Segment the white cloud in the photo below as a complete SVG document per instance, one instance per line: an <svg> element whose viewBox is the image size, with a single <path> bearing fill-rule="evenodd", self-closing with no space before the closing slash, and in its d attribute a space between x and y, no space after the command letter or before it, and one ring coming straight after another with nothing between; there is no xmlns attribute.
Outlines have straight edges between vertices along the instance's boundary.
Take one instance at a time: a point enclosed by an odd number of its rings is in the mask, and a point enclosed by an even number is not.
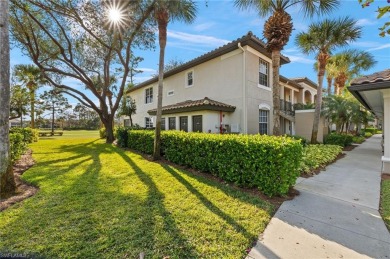
<svg viewBox="0 0 390 259"><path fill-rule="evenodd" d="M299 52L299 49L295 47L291 48L289 48L282 51L284 53L292 53Z"/></svg>
<svg viewBox="0 0 390 259"><path fill-rule="evenodd" d="M174 31L169 30L167 33L168 37L182 41L184 42L182 43L187 43L199 45L210 46L216 47L217 46L221 46L231 41L221 39L211 36L196 34L191 34L182 32Z"/></svg>
<svg viewBox="0 0 390 259"><path fill-rule="evenodd" d="M208 22L204 23L198 24L193 27L195 31L199 31L198 32L206 30L214 26L216 24L213 22Z"/></svg>
<svg viewBox="0 0 390 259"><path fill-rule="evenodd" d="M356 24L356 25L361 26L368 26L377 24L377 21L375 20L371 20L364 18L363 19L359 19Z"/></svg>
<svg viewBox="0 0 390 259"><path fill-rule="evenodd" d="M385 44L377 47L368 49L368 51L373 51L389 48L390 50L390 42L389 44Z"/></svg>
<svg viewBox="0 0 390 259"><path fill-rule="evenodd" d="M366 48L375 48L381 46L381 43L372 41L358 41L356 42L351 42L350 45L352 46Z"/></svg>
<svg viewBox="0 0 390 259"><path fill-rule="evenodd" d="M137 70L140 70L146 73L156 73L156 69L148 68L137 68Z"/></svg>
<svg viewBox="0 0 390 259"><path fill-rule="evenodd" d="M310 64L314 64L315 62L315 60L306 58L305 57L290 55L286 56L290 59L291 63L297 63Z"/></svg>

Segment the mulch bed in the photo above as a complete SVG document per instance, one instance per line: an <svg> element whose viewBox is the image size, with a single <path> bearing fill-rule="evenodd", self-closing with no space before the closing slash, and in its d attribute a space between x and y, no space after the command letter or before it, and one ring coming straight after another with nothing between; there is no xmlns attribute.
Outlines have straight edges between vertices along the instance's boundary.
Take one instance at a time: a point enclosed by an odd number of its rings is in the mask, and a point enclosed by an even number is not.
<svg viewBox="0 0 390 259"><path fill-rule="evenodd" d="M39 189L38 187L29 184L25 182L21 179L21 176L24 172L35 164L35 162L32 157L32 151L27 149L27 152L14 164L13 169L16 186L17 189L14 195L8 198L0 200L0 211L2 211L13 205L26 199L36 194Z"/></svg>
<svg viewBox="0 0 390 259"><path fill-rule="evenodd" d="M350 145L345 147L344 146L343 151L350 151L357 147L359 145Z"/></svg>
<svg viewBox="0 0 390 259"><path fill-rule="evenodd" d="M381 175L382 180L390 180L390 174L384 173Z"/></svg>

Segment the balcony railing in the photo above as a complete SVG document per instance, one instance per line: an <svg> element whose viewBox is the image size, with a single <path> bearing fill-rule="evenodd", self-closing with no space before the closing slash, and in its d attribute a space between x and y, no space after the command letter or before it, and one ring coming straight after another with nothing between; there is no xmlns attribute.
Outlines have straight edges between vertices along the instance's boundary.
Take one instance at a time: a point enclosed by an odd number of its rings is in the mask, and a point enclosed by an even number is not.
<svg viewBox="0 0 390 259"><path fill-rule="evenodd" d="M280 111L285 113L286 115L295 116L295 114L294 107L292 103L281 99L280 102Z"/></svg>

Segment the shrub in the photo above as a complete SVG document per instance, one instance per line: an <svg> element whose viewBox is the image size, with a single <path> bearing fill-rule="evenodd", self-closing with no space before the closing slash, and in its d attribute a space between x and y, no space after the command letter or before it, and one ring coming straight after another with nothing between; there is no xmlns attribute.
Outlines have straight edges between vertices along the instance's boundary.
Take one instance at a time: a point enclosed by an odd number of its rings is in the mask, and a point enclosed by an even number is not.
<svg viewBox="0 0 390 259"><path fill-rule="evenodd" d="M353 143L361 144L362 143L365 141L365 137L361 136L353 136Z"/></svg>
<svg viewBox="0 0 390 259"><path fill-rule="evenodd" d="M367 138L371 137L373 134L369 132L365 132L364 137Z"/></svg>
<svg viewBox="0 0 390 259"><path fill-rule="evenodd" d="M364 131L366 133L371 133L372 135L377 133L377 129L375 128L365 128Z"/></svg>
<svg viewBox="0 0 390 259"><path fill-rule="evenodd" d="M106 138L106 131L105 127L103 127L99 129L99 134L100 138L103 138L101 139Z"/></svg>
<svg viewBox="0 0 390 259"><path fill-rule="evenodd" d="M17 133L22 134L24 142L28 143L37 142L39 138L38 130L37 129L27 128L14 127L10 129L10 133Z"/></svg>
<svg viewBox="0 0 390 259"><path fill-rule="evenodd" d="M297 140L300 140L303 147L307 146L308 142L308 141L305 137L297 135L287 135L287 136Z"/></svg>
<svg viewBox="0 0 390 259"><path fill-rule="evenodd" d="M324 144L337 145L344 147L347 146L351 145L353 141L353 136L351 135L343 134L331 133L326 136L324 140Z"/></svg>
<svg viewBox="0 0 390 259"><path fill-rule="evenodd" d="M189 133L174 131L162 131L162 153L166 159L174 163L190 167L199 170L210 173L224 180L235 183L241 186L250 187L257 187L265 194L270 196L286 194L291 186L294 185L296 180L299 175L299 169L302 153L302 146L299 141L293 139L285 136L280 137L261 135L236 135L228 134L222 135L202 133ZM128 130L128 147L151 155L153 151L153 139L154 135L153 131L139 130Z"/></svg>
<svg viewBox="0 0 390 259"><path fill-rule="evenodd" d="M310 145L306 146L303 150L303 158L300 167L301 172L306 174L333 161L341 152L343 148L339 145L326 145L318 144L316 145Z"/></svg>
<svg viewBox="0 0 390 259"><path fill-rule="evenodd" d="M16 133L10 133L9 135L10 139L10 143L11 157L12 162L14 162L19 159L22 154L26 151L27 147L27 145L25 141L24 140L24 135L18 132L14 132Z"/></svg>
<svg viewBox="0 0 390 259"><path fill-rule="evenodd" d="M126 132L130 129L127 127L119 126L116 131L115 133L115 137L117 140L117 145L120 147L125 147L127 146L128 132Z"/></svg>

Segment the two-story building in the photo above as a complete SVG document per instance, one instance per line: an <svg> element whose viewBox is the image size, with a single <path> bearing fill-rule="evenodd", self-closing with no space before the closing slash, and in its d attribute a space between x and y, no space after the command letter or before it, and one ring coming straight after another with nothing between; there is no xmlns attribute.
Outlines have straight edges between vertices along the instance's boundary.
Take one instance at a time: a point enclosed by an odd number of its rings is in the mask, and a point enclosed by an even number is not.
<svg viewBox="0 0 390 259"><path fill-rule="evenodd" d="M162 130L178 130L217 133L225 132L251 134L271 134L273 125L272 90L272 76L271 53L267 51L264 43L250 32L248 34L240 38L164 73L162 121ZM316 84L306 78L289 79L281 76L280 81L281 127L284 134L295 134L295 122L294 103L313 103L316 92ZM158 78L155 77L136 86L127 92L135 100L137 107L137 112L133 117L133 122L147 128L154 126L157 103ZM284 65L290 62L287 57L281 55L280 64Z"/></svg>

